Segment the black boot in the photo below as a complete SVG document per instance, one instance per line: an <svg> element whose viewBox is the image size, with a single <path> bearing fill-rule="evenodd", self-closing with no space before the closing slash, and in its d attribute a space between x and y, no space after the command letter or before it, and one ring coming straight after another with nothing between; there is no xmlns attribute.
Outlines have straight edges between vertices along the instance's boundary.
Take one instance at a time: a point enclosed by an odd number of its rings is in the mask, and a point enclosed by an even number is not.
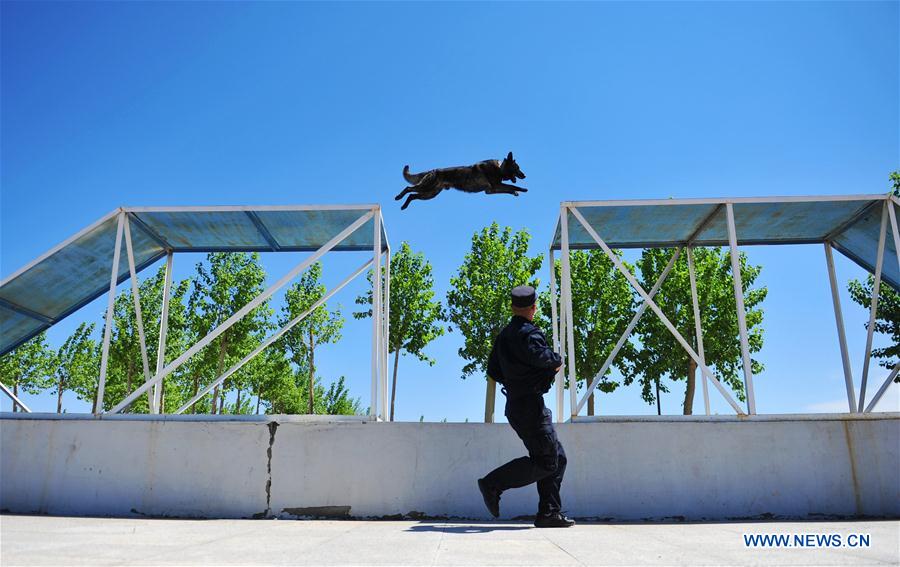
<svg viewBox="0 0 900 567"><path fill-rule="evenodd" d="M483 479L478 479L477 483L484 500L485 505L492 516L496 518L500 516L499 507L500 497L501 491L488 485Z"/></svg>
<svg viewBox="0 0 900 567"><path fill-rule="evenodd" d="M575 525L575 521L570 519L558 512L547 515L543 514L538 514L535 518L534 526L540 528L569 527Z"/></svg>

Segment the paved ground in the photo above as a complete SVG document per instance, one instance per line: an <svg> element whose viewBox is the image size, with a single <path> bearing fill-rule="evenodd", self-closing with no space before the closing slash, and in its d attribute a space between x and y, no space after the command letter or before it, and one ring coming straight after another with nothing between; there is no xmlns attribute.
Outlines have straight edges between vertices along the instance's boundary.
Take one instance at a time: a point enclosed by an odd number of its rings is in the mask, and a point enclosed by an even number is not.
<svg viewBox="0 0 900 567"><path fill-rule="evenodd" d="M539 530L520 523L468 523L411 521L178 520L79 518L5 515L0 518L0 561L4 565L114 565L123 564L146 565L238 565L300 564L305 565L805 565L900 565L900 521L831 522L679 523L614 523L582 524L566 530ZM745 547L743 534L841 534L845 543L849 534L869 534L871 548L755 549Z"/></svg>

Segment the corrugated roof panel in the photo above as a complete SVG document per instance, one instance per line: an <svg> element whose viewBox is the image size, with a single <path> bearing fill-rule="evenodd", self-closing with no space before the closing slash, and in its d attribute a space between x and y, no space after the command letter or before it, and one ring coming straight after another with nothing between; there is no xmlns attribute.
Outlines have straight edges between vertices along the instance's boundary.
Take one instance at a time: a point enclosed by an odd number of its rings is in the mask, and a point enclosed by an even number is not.
<svg viewBox="0 0 900 567"><path fill-rule="evenodd" d="M338 234L359 218L368 212L367 210L349 209L324 211L316 210L292 211L259 211L255 213L264 226L282 248L305 250L315 250ZM374 239L374 220L369 220L342 242L335 250L364 250L372 248Z"/></svg>
<svg viewBox="0 0 900 567"><path fill-rule="evenodd" d="M165 256L167 246L177 251L262 251L274 249L274 242L287 250L316 250L372 209L372 206L326 206L244 207L197 207L120 209L129 214L136 269L140 270ZM3 335L0 341L0 355L45 328L50 320L59 320L108 291L118 215L114 212L89 227L7 279L0 288L0 298L8 303L0 321ZM374 238L374 220L370 219L333 250L371 250ZM123 237L117 281L121 283L130 276ZM12 305L34 316L9 310Z"/></svg>
<svg viewBox="0 0 900 567"><path fill-rule="evenodd" d="M149 212L132 213L176 250L181 249L196 251L231 249L269 249L269 244L245 211L210 211L206 212L150 211Z"/></svg>
<svg viewBox="0 0 900 567"><path fill-rule="evenodd" d="M842 253L868 271L874 273L875 268L883 207L877 205L869 208L865 214L833 240L834 246ZM900 267L897 256L895 244L893 240L890 222L888 221L886 228L885 249L882 270L882 280L896 290L900 292ZM892 204L895 208L895 212L900 213L900 209Z"/></svg>
<svg viewBox="0 0 900 567"><path fill-rule="evenodd" d="M749 203L735 203L733 207L738 245L759 243L776 244L815 242L822 241L826 235L849 221L871 202L866 200L853 201L783 202ZM696 242L701 245L728 245L728 240L726 212L723 208L700 234Z"/></svg>
<svg viewBox="0 0 900 567"><path fill-rule="evenodd" d="M649 247L659 245L670 246L675 243L687 240L716 209L717 204L698 204L676 205L647 206L633 205L620 206L578 207L579 212L598 234L611 248ZM568 224L570 248L593 248L597 245L578 220L570 215Z"/></svg>
<svg viewBox="0 0 900 567"><path fill-rule="evenodd" d="M686 242L706 219L704 228L697 234L695 245L723 246L728 244L728 239L725 200L704 199L673 201L601 201L572 203L609 246L616 248L671 247ZM861 195L844 197L800 197L741 199L730 200L733 204L738 245L757 244L782 244L822 242L827 235L835 234L853 222L869 207L885 200L884 196ZM593 248L597 246L577 220L569 218L570 248ZM556 249L560 248L561 232L558 226L551 245Z"/></svg>
<svg viewBox="0 0 900 567"><path fill-rule="evenodd" d="M109 287L110 275L117 223L116 218L111 218L57 251L8 282L0 290L0 298L52 319L57 319L67 314L74 307L92 299ZM162 248L132 226L132 237L136 267L162 254ZM123 237L119 268L120 279L128 276L128 266Z"/></svg>
<svg viewBox="0 0 900 567"><path fill-rule="evenodd" d="M48 324L0 305L0 352L4 353L49 327Z"/></svg>

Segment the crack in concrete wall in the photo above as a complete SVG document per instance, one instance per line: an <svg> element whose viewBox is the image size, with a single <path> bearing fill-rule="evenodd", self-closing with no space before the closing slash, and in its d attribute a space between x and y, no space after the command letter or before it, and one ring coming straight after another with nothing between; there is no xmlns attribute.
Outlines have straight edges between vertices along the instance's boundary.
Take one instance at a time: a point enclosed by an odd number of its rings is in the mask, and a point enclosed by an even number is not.
<svg viewBox="0 0 900 567"><path fill-rule="evenodd" d="M265 487L266 497L266 509L262 512L253 515L253 519L259 519L271 517L271 495L272 475L271 471L272 457L272 452L276 433L279 423L275 421L271 421L267 425L269 432L269 441L267 449L267 478Z"/></svg>

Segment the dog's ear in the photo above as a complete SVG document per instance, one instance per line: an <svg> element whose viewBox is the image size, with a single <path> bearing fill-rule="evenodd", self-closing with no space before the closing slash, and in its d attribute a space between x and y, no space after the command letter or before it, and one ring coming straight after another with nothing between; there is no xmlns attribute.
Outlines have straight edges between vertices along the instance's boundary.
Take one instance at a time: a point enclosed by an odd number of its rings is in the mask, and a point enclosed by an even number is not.
<svg viewBox="0 0 900 567"><path fill-rule="evenodd" d="M512 152L509 152L506 159L512 161L513 161L513 156Z"/></svg>

